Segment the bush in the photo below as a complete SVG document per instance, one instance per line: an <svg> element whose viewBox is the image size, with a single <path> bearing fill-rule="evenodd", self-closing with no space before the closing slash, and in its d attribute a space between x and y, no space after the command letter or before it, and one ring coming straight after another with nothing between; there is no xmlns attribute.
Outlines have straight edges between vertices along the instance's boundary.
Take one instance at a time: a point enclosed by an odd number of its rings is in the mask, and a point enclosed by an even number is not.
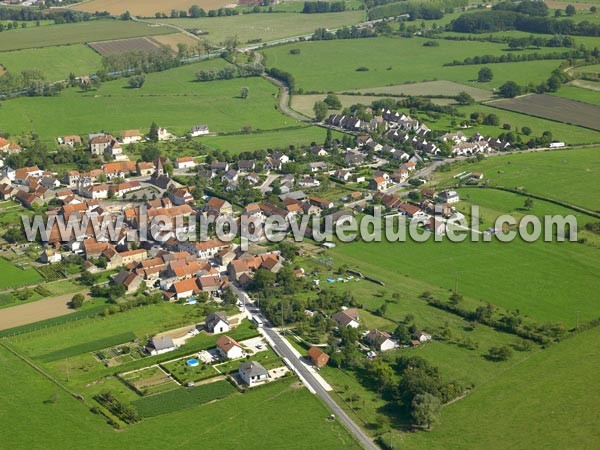
<svg viewBox="0 0 600 450"><path fill-rule="evenodd" d="M356 68L356 71L360 72L364 72L369 71L369 68L363 66Z"/></svg>
<svg viewBox="0 0 600 450"><path fill-rule="evenodd" d="M293 55L299 55L301 52L301 50L296 48L292 49L290 49L289 53Z"/></svg>

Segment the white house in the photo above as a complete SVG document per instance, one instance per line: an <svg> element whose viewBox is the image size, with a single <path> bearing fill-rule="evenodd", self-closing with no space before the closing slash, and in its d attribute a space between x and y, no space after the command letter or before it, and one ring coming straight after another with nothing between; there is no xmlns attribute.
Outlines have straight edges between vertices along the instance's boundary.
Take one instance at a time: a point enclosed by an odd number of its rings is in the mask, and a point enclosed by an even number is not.
<svg viewBox="0 0 600 450"><path fill-rule="evenodd" d="M223 311L216 312L211 312L207 317L205 321L205 329L211 333L224 333L230 331L230 325L225 312Z"/></svg>
<svg viewBox="0 0 600 450"><path fill-rule="evenodd" d="M413 339L417 340L421 343L423 343L431 340L432 338L432 336L426 333L422 332L415 332L412 337L413 337Z"/></svg>
<svg viewBox="0 0 600 450"><path fill-rule="evenodd" d="M246 356L244 351L237 341L227 336L221 336L216 342L216 347L220 355L225 358L232 359L238 359Z"/></svg>
<svg viewBox="0 0 600 450"><path fill-rule="evenodd" d="M386 351L394 349L396 345L389 334L385 332L382 332L376 329L372 330L365 336L365 340L378 351Z"/></svg>
<svg viewBox="0 0 600 450"><path fill-rule="evenodd" d="M441 202L448 203L450 204L459 202L460 198L458 193L456 191L452 190L447 190L441 192L438 197Z"/></svg>
<svg viewBox="0 0 600 450"><path fill-rule="evenodd" d="M133 143L139 142L142 140L142 136L139 130L124 130L119 133L119 135L122 143L125 145Z"/></svg>
<svg viewBox="0 0 600 450"><path fill-rule="evenodd" d="M170 337L160 337L162 338L153 337L149 343L146 347L146 350L152 355L158 355L172 351L177 348L173 341Z"/></svg>
<svg viewBox="0 0 600 450"><path fill-rule="evenodd" d="M88 184L80 187L80 195L81 195L87 198L94 199L104 199L108 198L109 187L105 184L101 184L97 185Z"/></svg>
<svg viewBox="0 0 600 450"><path fill-rule="evenodd" d="M359 319L358 311L355 309L347 309L334 314L332 317L333 320L338 323L339 326L343 327L347 327L358 328L360 324Z"/></svg>
<svg viewBox="0 0 600 450"><path fill-rule="evenodd" d="M187 157L181 157L176 159L174 164L177 169L185 169L192 168L196 167L196 163L193 158L194 157Z"/></svg>
<svg viewBox="0 0 600 450"><path fill-rule="evenodd" d="M173 138L173 135L166 130L168 129L160 127L158 130L158 140L160 141L164 141L169 140Z"/></svg>
<svg viewBox="0 0 600 450"><path fill-rule="evenodd" d="M209 129L207 125L197 125L192 128L191 133L190 133L192 137L195 137L209 134Z"/></svg>
<svg viewBox="0 0 600 450"><path fill-rule="evenodd" d="M266 381L269 377L268 371L263 367L260 363L252 361L248 361L243 363L239 367L239 374L241 379L249 386L253 386L261 382Z"/></svg>

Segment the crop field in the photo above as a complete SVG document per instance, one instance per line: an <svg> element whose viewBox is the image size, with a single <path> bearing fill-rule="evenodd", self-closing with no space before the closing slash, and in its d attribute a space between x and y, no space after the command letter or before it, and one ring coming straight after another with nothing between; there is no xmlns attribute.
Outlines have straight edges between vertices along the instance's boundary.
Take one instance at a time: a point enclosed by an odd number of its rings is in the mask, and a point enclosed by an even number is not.
<svg viewBox="0 0 600 450"><path fill-rule="evenodd" d="M78 44L108 39L120 39L152 35L173 33L173 29L169 27L163 27L151 26L137 22L112 20L94 20L92 21L33 28L14 30L3 34L0 43L0 51L15 50L19 49L45 47L61 45Z"/></svg>
<svg viewBox="0 0 600 450"><path fill-rule="evenodd" d="M160 44L169 46L176 52L178 48L177 44L185 44L191 47L197 45L199 41L187 34L181 33L172 33L174 34L160 35L152 37L152 40Z"/></svg>
<svg viewBox="0 0 600 450"><path fill-rule="evenodd" d="M0 258L0 273L2 273L2 277L0 277L0 290L5 290L22 286L35 284L41 281L43 279L35 269L22 269L9 262L2 258Z"/></svg>
<svg viewBox="0 0 600 450"><path fill-rule="evenodd" d="M572 4L578 10L589 10L593 6L598 6L598 0L582 0L584 1L576 0L570 1L548 0L544 0L548 7L554 9L565 9L567 5Z"/></svg>
<svg viewBox="0 0 600 450"><path fill-rule="evenodd" d="M402 448L413 450L458 448L465 449L496 448L519 448L542 449L550 443L553 448L597 448L600 444L600 435L597 425L598 415L596 406L600 400L600 392L593 388L597 374L598 356L596 349L600 343L600 330L596 328L580 334L533 355L527 360L498 375L494 380L478 388L466 398L444 408L440 424L431 432L406 434L402 440ZM567 398L570 408L563 408Z"/></svg>
<svg viewBox="0 0 600 450"><path fill-rule="evenodd" d="M459 163L453 164L451 172L436 172L435 179L443 185L449 185L453 182L451 176L465 170L472 172L482 172L490 185L496 185L514 188L566 202L596 211L600 210L600 199L588 193L600 191L600 148L583 148L571 150L561 150L489 157L479 162L472 164Z"/></svg>
<svg viewBox="0 0 600 450"><path fill-rule="evenodd" d="M265 447L298 449L309 448L337 449L341 447L353 449L358 448L349 435L337 421L331 422L327 421L328 410L314 396L304 389L298 389L289 382L276 382L244 395L235 395L225 400L204 405L200 408L190 408L164 416L165 420L145 420L117 434L98 415L90 414L88 406L68 395L54 384L0 345L0 383L9 394L3 402L4 429L0 433L3 444L6 448L40 448L39 435L44 434L43 447L49 450L75 450L81 447L81 441L96 448L125 448L135 450L157 450L164 447L165 439L173 445L186 446L190 444L190 430L194 430L192 438L210 443L210 437L219 432L219 448L233 447L243 439L246 448L258 450ZM289 416L302 421L303 427L289 427ZM255 420L256 404L262 404L261 421Z"/></svg>
<svg viewBox="0 0 600 450"><path fill-rule="evenodd" d="M154 17L156 12L164 13L169 15L172 10L183 10L187 11L192 5L197 5L207 11L211 9L218 9L224 6L233 3L229 0L171 0L168 2L161 0L91 0L75 5L72 9L93 13L97 11L107 11L114 15L118 15L128 11L133 15L143 17Z"/></svg>
<svg viewBox="0 0 600 450"><path fill-rule="evenodd" d="M477 101L484 101L492 99L493 97L490 91L483 89L448 81L441 80L435 81L395 85L372 88L361 89L353 91L361 94L390 95L415 96L420 96L424 95L429 96L441 95L448 96L453 96L457 95L461 92L466 92L470 95Z"/></svg>
<svg viewBox="0 0 600 450"><path fill-rule="evenodd" d="M593 105L586 103L544 94L532 94L516 98L500 100L490 103L494 107L536 116L557 121L581 126L600 131L600 106Z"/></svg>
<svg viewBox="0 0 600 450"><path fill-rule="evenodd" d="M125 374L121 374L120 378L132 386L143 395L150 395L175 389L178 387L177 383L170 379L168 374L156 366L153 366L148 368Z"/></svg>
<svg viewBox="0 0 600 450"><path fill-rule="evenodd" d="M484 54L501 55L506 52L506 45L483 42L442 41L439 47L423 47L425 40L418 38L409 39L380 37L380 38L322 41L295 43L263 50L269 67L275 67L292 73L296 81L296 87L311 91L326 92L330 91L337 92L361 89L367 90L382 86L442 79L489 90L497 88L509 79L524 85L530 82L538 83L547 79L552 70L558 67L559 60L548 60L524 62L490 64L494 77L493 81L486 83L474 83L481 65L453 66L443 66L453 61ZM290 54L290 49L300 49L300 54ZM368 71L356 71L364 67ZM522 53L531 53L531 49ZM548 49L541 49L542 54Z"/></svg>
<svg viewBox="0 0 600 450"><path fill-rule="evenodd" d="M151 51L159 49L160 45L151 38L145 37L138 37L140 38L135 38L115 40L96 42L89 43L88 45L98 53L103 56L130 52L135 51Z"/></svg>
<svg viewBox="0 0 600 450"><path fill-rule="evenodd" d="M3 52L0 52L0 63L7 71L16 74L24 70L39 70L45 75L47 80L52 81L66 80L71 72L75 73L77 76L88 75L97 71L100 67L100 62L101 58L93 51L84 45L78 44L73 45L48 47Z"/></svg>
<svg viewBox="0 0 600 450"><path fill-rule="evenodd" d="M141 416L146 418L153 417L182 410L207 403L216 400L225 399L236 392L235 388L227 381L221 380L191 388L177 388L164 393L142 398L133 403L138 410Z"/></svg>
<svg viewBox="0 0 600 450"><path fill-rule="evenodd" d="M193 19L189 18L177 19L156 19L157 23L170 23L186 29L200 30L209 34L201 37L218 44L229 37L237 36L242 43L255 39L262 39L262 43L283 38L312 34L316 28L324 28L333 29L348 25L353 25L365 20L365 11L346 11L338 13L306 14L282 13L275 15L270 14L252 14L224 17L205 18Z"/></svg>
<svg viewBox="0 0 600 450"><path fill-rule="evenodd" d="M17 98L3 103L0 113L0 119L4 129L14 134L22 134L31 131L37 132L43 140L52 141L59 135L84 133L100 130L117 132L123 129L134 129L147 130L153 121L177 135L184 135L192 126L200 123L207 124L212 132L230 132L239 131L248 126L253 130L270 130L300 125L299 123L277 111L275 105L278 89L260 77L207 82L195 82L196 71L212 68L222 68L225 63L219 59L184 66L167 71L148 74L142 89L129 89L126 78L104 83L97 91L83 92L77 88L67 89L58 97ZM249 87L249 96L245 99L240 97L241 87ZM59 114L61 121L55 120Z"/></svg>
<svg viewBox="0 0 600 450"><path fill-rule="evenodd" d="M227 150L231 153L238 153L246 151L253 151L263 149L288 148L289 145L300 146L306 146L314 142L318 144L322 144L326 137L326 129L315 126L309 126L300 128L278 130L261 133L257 133L240 135L218 136L212 136L202 137L200 140L203 144L213 149L222 150ZM343 133L333 132L332 137L341 139Z"/></svg>

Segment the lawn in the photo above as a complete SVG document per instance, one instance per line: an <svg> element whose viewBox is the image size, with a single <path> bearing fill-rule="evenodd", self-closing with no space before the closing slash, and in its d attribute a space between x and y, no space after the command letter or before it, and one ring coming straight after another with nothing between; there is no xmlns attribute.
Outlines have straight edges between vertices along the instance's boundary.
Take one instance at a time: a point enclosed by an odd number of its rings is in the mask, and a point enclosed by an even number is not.
<svg viewBox="0 0 600 450"><path fill-rule="evenodd" d="M597 348L600 344L600 329L594 329L533 355L527 360L498 375L494 380L478 388L466 398L443 409L441 423L430 432L405 435L400 445L406 449L440 449L454 448L469 449L492 448L521 448L536 449L557 448L572 449L597 448L600 444L600 435L597 424L600 417L597 406L600 401L600 391L595 389L598 364Z"/></svg>
<svg viewBox="0 0 600 450"><path fill-rule="evenodd" d="M128 11L133 15L144 17L154 17L156 12L170 14L172 10L180 11L181 10L187 11L193 5L197 5L207 11L211 9L218 9L227 5L228 0L171 0L167 3L161 0L92 0L90 1L85 1L73 7L74 9L93 13L97 11L108 11L114 15L118 15Z"/></svg>
<svg viewBox="0 0 600 450"><path fill-rule="evenodd" d="M465 163L453 164L449 172L436 172L434 181L438 181L445 185L453 184L452 176L466 170L470 172L482 172L489 184L515 188L520 188L528 192L556 199L596 211L600 210L600 198L588 193L600 191L600 147L565 150L494 156L473 164Z"/></svg>
<svg viewBox="0 0 600 450"><path fill-rule="evenodd" d="M0 51L53 46L71 44L76 44L104 40L129 38L142 36L174 33L173 29L169 27L152 27L143 23L112 20L93 20L91 21L40 27L30 27L3 33L0 42Z"/></svg>
<svg viewBox="0 0 600 450"><path fill-rule="evenodd" d="M264 53L269 67L275 67L292 73L296 81L296 89L301 88L307 91L334 92L379 87L404 83L434 80L448 80L485 89L497 88L507 80L513 80L520 84L538 83L548 78L550 72L559 65L559 60L490 64L495 77L491 83L471 83L481 66L475 65L445 67L443 64L469 57L488 54L500 55L506 52L506 45L483 42L440 41L439 47L423 47L424 39L382 38L338 40L297 43L266 49ZM299 55L289 54L292 47L302 50ZM369 71L356 71L361 67L367 67Z"/></svg>
<svg viewBox="0 0 600 450"><path fill-rule="evenodd" d="M311 34L318 28L336 29L346 25L353 25L365 20L365 11L346 11L339 13L305 14L289 13L267 14L252 14L224 17L190 19L192 18L174 19L157 19L156 22L173 24L186 29L198 29L209 34L205 36L210 42L221 43L226 39L235 35L243 44L254 39L262 39L262 43L283 38Z"/></svg>
<svg viewBox="0 0 600 450"><path fill-rule="evenodd" d="M7 261L1 258L0 259L0 272L2 273L2 277L0 277L0 291L28 285L33 285L43 280L41 276L35 269L22 269Z"/></svg>
<svg viewBox="0 0 600 450"><path fill-rule="evenodd" d="M296 121L278 112L275 107L277 88L260 77L207 82L195 82L195 73L200 70L224 66L222 59L183 66L169 71L148 74L142 89L129 89L125 78L105 83L97 91L83 92L76 88L66 90L58 97L19 98L4 102L0 114L4 129L16 135L33 131L39 133L43 140L52 141L57 136L67 134L80 134L102 130L116 133L124 129L148 130L153 120L175 134L182 135L198 124L207 124L212 132L234 132L248 126L255 130L270 130L299 125ZM242 87L249 87L249 97L243 100L239 94Z"/></svg>
<svg viewBox="0 0 600 450"><path fill-rule="evenodd" d="M246 449L279 448L301 449L318 447L325 449L358 448L339 423L326 421L328 411L314 395L287 382L277 382L243 395L234 395L226 400L187 409L153 419L147 419L118 433L105 424L100 416L91 414L86 405L70 396L33 369L4 349L0 347L0 384L8 389L0 416L5 426L0 434L4 447L16 449L26 448L33 449L64 450L79 449L82 441L95 448L119 448L151 450L163 449L167 439L171 446L189 446L196 442L203 442L203 448L217 449L233 447L242 440ZM298 421L299 426L290 426L290 417ZM260 405L260 420L256 420L257 406ZM112 391L113 384L106 384Z"/></svg>
<svg viewBox="0 0 600 450"><path fill-rule="evenodd" d="M72 71L76 76L88 75L97 71L100 67L101 58L98 54L85 45L79 44L77 45L46 47L6 52L0 53L0 63L10 72L14 74L24 70L39 70L45 75L47 80L51 81L55 81L67 79Z"/></svg>

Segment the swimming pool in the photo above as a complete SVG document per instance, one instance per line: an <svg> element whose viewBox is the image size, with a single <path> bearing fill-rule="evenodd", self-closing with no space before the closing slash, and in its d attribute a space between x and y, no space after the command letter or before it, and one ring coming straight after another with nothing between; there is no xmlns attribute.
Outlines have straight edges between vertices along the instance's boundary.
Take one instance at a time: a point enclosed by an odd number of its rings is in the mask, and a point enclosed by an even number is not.
<svg viewBox="0 0 600 450"><path fill-rule="evenodd" d="M191 367L195 367L199 365L199 361L196 359L191 359L187 360L186 364Z"/></svg>

